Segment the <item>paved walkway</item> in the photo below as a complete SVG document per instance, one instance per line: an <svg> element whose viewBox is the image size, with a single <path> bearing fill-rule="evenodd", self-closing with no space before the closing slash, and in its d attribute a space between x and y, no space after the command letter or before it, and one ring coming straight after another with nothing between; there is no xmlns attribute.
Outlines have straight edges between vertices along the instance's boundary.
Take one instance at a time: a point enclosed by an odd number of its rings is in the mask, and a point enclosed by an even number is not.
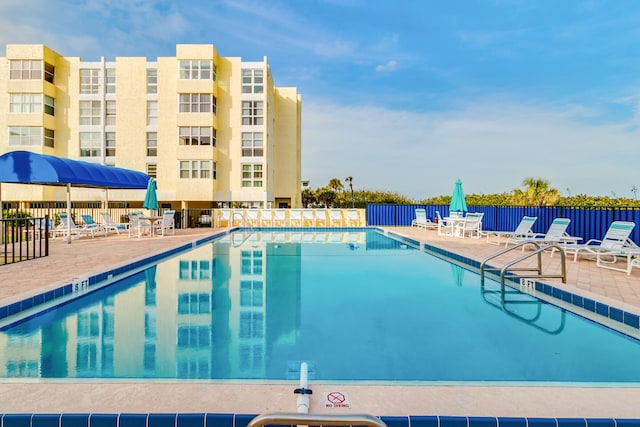
<svg viewBox="0 0 640 427"><path fill-rule="evenodd" d="M312 382L311 413L370 413L376 415L436 415L542 417L621 417L640 418L640 388L509 386L424 385L366 385ZM112 381L78 380L31 380L0 380L0 398L3 412L49 413L72 412L207 412L242 413L295 412L295 382L278 382L266 384L241 384L204 382L116 380ZM145 238L130 238L123 234L80 239L68 244L59 239L51 241L50 257L0 267L0 306L61 285L198 239L220 230L204 229L176 230L176 236ZM596 268L593 261L567 262L568 283L553 281L555 286L598 299L629 311L640 313L640 269L630 275ZM402 227L388 230L479 260L500 249L483 240L465 239L438 236L436 232ZM323 392L342 391L350 395L351 409L326 409L322 403ZM559 256L551 257L545 254L542 259L546 269L559 271ZM508 258L499 258L505 264Z"/></svg>

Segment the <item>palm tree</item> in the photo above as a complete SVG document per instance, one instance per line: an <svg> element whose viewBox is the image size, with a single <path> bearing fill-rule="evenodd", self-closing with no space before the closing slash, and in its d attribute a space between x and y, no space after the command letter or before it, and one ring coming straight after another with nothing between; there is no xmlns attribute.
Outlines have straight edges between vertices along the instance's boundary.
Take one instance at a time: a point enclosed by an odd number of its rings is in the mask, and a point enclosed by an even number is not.
<svg viewBox="0 0 640 427"><path fill-rule="evenodd" d="M329 182L327 186L330 190L335 191L341 191L345 188L341 182L338 178L332 178Z"/></svg>
<svg viewBox="0 0 640 427"><path fill-rule="evenodd" d="M550 206L555 204L560 197L560 191L556 188L552 188L549 181L543 179L530 177L525 179L522 184L527 187L524 191L517 189L513 191L513 199L516 204L520 204L532 206Z"/></svg>
<svg viewBox="0 0 640 427"><path fill-rule="evenodd" d="M351 191L351 195L352 209L355 205L355 201L353 187L353 183L352 185L353 177L351 176L349 176L345 178L345 181L349 183L350 191Z"/></svg>

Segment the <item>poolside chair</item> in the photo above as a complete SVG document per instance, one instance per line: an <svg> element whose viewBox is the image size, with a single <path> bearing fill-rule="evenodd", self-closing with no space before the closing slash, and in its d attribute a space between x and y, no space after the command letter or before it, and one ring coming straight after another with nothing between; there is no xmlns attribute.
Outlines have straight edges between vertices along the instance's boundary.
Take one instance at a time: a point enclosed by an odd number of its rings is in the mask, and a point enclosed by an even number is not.
<svg viewBox="0 0 640 427"><path fill-rule="evenodd" d="M329 226L338 226L340 227L344 225L344 220L342 214L342 210L340 209L330 209L329 214Z"/></svg>
<svg viewBox="0 0 640 427"><path fill-rule="evenodd" d="M505 247L511 244L527 243L536 244L534 243L545 245L556 244L570 242L577 242L581 238L570 236L565 232L570 222L570 219L566 218L555 218L547 231L547 233L541 236L537 235L533 237L511 237L506 240ZM522 251L528 245L522 245ZM552 250L553 255L554 250Z"/></svg>
<svg viewBox="0 0 640 427"><path fill-rule="evenodd" d="M453 236L454 232L453 222L448 219L444 219L440 214L439 211L435 211L437 222L438 231L438 235L445 236Z"/></svg>
<svg viewBox="0 0 640 427"><path fill-rule="evenodd" d="M100 214L102 218L103 222L102 226L103 226L105 230L105 234L108 234L109 231L115 231L118 235L120 231L126 230L129 224L120 224L115 222L109 214L108 212L101 212Z"/></svg>
<svg viewBox="0 0 640 427"><path fill-rule="evenodd" d="M175 235L175 220L174 222L175 210L166 210L163 214L161 219L155 221L153 225L154 229L154 232L159 231L162 236L169 234Z"/></svg>
<svg viewBox="0 0 640 427"><path fill-rule="evenodd" d="M629 258L627 268L627 276L631 275L632 268L640 268L640 253L634 256L636 257L634 258Z"/></svg>
<svg viewBox="0 0 640 427"><path fill-rule="evenodd" d="M465 216L463 221L460 221L455 224L454 232L454 236L463 238L467 236L472 237L479 239L481 236L482 220L484 213L475 212L473 213L469 213Z"/></svg>
<svg viewBox="0 0 640 427"><path fill-rule="evenodd" d="M514 231L501 231L483 230L482 234L486 236L487 240L487 243L498 245L501 245L501 237L508 237L531 238L540 235L531 231L532 226L536 221L538 217L523 216L520 222ZM490 238L491 236L495 236L496 240L491 242Z"/></svg>
<svg viewBox="0 0 640 427"><path fill-rule="evenodd" d="M254 208L250 208L252 209L247 209L247 210L244 216L244 225L248 227L255 227L259 226L259 211Z"/></svg>
<svg viewBox="0 0 640 427"><path fill-rule="evenodd" d="M143 215L139 212L132 212L128 214L129 220L129 225L128 229L129 233L129 237L131 237L135 234L139 238L144 234L152 234L152 225L145 220L141 220L140 217Z"/></svg>
<svg viewBox="0 0 640 427"><path fill-rule="evenodd" d="M569 242L562 245L565 254L569 255L573 254L575 263L580 254L587 258L598 258L600 262L615 263L618 257L628 258L624 252L625 249L631 249L635 250L640 249L629 237L635 226L635 222L618 221L614 221L609 227L605 235L601 240L595 239L591 239L583 244ZM608 257L609 261L602 260L602 257Z"/></svg>
<svg viewBox="0 0 640 427"><path fill-rule="evenodd" d="M42 239L45 234L45 230L49 229L48 230L49 238L55 238L55 227L54 222L52 218L47 219L43 218L34 221L30 221L30 226L27 230L27 235L34 234L34 239L38 240Z"/></svg>
<svg viewBox="0 0 640 427"><path fill-rule="evenodd" d="M425 208L415 208L415 218L410 225L420 228L429 229L433 229L437 228L437 224L432 222L427 216Z"/></svg>
<svg viewBox="0 0 640 427"><path fill-rule="evenodd" d="M349 226L358 226L360 225L360 221L358 209L347 209L346 221L346 225Z"/></svg>
<svg viewBox="0 0 640 427"><path fill-rule="evenodd" d="M278 226L282 226L282 227L286 226L286 210L281 208L275 210L273 220L273 225L277 227Z"/></svg>
<svg viewBox="0 0 640 427"><path fill-rule="evenodd" d="M232 224L231 215L231 209L224 208L219 210L217 218L217 225L218 227L222 227L224 222L226 227L230 227L234 224Z"/></svg>
<svg viewBox="0 0 640 427"><path fill-rule="evenodd" d="M328 212L327 209L316 209L314 215L314 225L317 226L321 225L324 226L328 226L329 224L327 217Z"/></svg>
<svg viewBox="0 0 640 427"><path fill-rule="evenodd" d="M73 236L80 237L89 235L93 238L96 230L92 228L86 228L78 227L75 223L73 219L68 217L66 213L59 213L58 216L60 223L55 229L55 235L70 238Z"/></svg>
<svg viewBox="0 0 640 427"><path fill-rule="evenodd" d="M315 225L315 215L313 209L303 209L302 212L301 226L311 226Z"/></svg>
<svg viewBox="0 0 640 427"><path fill-rule="evenodd" d="M83 221L83 225L80 227L86 229L91 229L95 232L105 232L105 236L107 234L105 228L100 224L95 221L91 215L82 214L81 217Z"/></svg>
<svg viewBox="0 0 640 427"><path fill-rule="evenodd" d="M274 223L273 210L271 209L261 209L260 212L260 216L259 225L261 226L265 226L265 225L273 227Z"/></svg>
<svg viewBox="0 0 640 427"><path fill-rule="evenodd" d="M301 227L303 226L303 211L300 209L291 209L289 213L289 218L288 225L292 227L296 226Z"/></svg>

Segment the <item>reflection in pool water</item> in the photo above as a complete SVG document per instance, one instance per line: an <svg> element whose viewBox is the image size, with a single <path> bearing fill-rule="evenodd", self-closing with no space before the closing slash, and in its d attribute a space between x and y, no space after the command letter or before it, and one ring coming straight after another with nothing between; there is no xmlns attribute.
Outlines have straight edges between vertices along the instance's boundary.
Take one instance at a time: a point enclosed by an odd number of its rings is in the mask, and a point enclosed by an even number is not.
<svg viewBox="0 0 640 427"><path fill-rule="evenodd" d="M308 362L311 379L382 381L489 381L640 382L640 342L509 288L503 294L498 284L487 280L483 287L477 274L431 256L373 230L340 232L331 230L322 232L237 232L164 261L140 273L0 332L0 375L6 377L53 377L238 379L276 380L295 379L301 361Z"/></svg>

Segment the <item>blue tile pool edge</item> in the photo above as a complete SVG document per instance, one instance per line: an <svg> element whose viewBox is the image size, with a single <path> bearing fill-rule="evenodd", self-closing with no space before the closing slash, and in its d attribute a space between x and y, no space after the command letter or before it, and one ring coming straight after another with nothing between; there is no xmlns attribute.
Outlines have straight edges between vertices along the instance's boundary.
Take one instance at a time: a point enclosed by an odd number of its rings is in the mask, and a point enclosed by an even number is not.
<svg viewBox="0 0 640 427"><path fill-rule="evenodd" d="M157 427L168 425L179 427L246 427L258 414L210 413L106 413L70 413L48 414L25 413L0 414L0 427L78 427L138 427L142 426ZM377 416L387 427L551 427L572 425L587 427L640 427L640 419L626 418L577 418L463 416L430 415L411 415L407 416Z"/></svg>
<svg viewBox="0 0 640 427"><path fill-rule="evenodd" d="M640 332L640 317L638 315L601 302L581 296L539 281L534 281L534 287L535 291L562 302L578 308L606 318L610 320L624 325ZM468 269L478 271L480 268L480 262L432 245L425 243L420 247L423 251L442 259ZM507 278L508 285L520 290L519 282L517 282L517 275L514 274ZM406 239L402 236L396 235L392 237ZM492 268L491 264L486 267Z"/></svg>
<svg viewBox="0 0 640 427"><path fill-rule="evenodd" d="M0 307L0 322L8 318L30 310L37 310L45 307L45 304L52 304L58 302L66 302L81 296L129 276L173 255L198 247L237 230L232 229L216 233L156 254L147 256L125 265L119 266L76 281L65 284L59 287L7 305ZM54 305L47 309L55 309Z"/></svg>
<svg viewBox="0 0 640 427"><path fill-rule="evenodd" d="M309 232L338 230L343 231L356 231L373 230L425 252L468 269L480 269L480 262L435 246L412 239L393 232L389 232L377 227L236 227L210 235L154 255L142 258L132 263L99 273L77 282L69 283L57 288L5 306L0 307L0 322L10 317L27 310L36 309L42 305L63 297L79 296L98 289L97 284L103 286L106 282L111 283L124 278L161 260L181 252L195 248L236 231L304 231ZM630 327L640 332L640 316L600 302L574 294L539 281L535 281L535 290L548 296ZM508 279L513 287L517 287L518 283L514 281L515 275L511 275Z"/></svg>

